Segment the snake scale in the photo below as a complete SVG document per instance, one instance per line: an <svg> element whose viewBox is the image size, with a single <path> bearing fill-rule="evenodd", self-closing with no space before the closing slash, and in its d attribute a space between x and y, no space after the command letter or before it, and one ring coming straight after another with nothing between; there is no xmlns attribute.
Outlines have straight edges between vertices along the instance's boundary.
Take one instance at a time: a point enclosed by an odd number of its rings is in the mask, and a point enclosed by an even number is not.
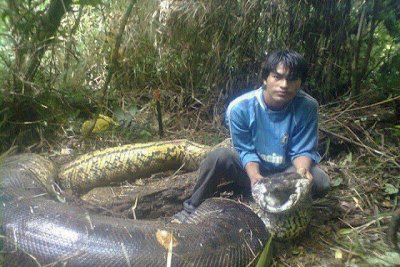
<svg viewBox="0 0 400 267"><path fill-rule="evenodd" d="M97 151L83 155L64 165L60 166L37 154L25 154L9 157L0 163L0 202L1 241L2 253L0 257L4 266L215 266L253 266L257 260L271 234L277 237L288 238L298 236L309 222L308 194L308 188L304 180L294 174L277 175L267 181L258 183L253 193L257 202L259 216L246 205L227 199L214 198L206 200L185 222L180 224L167 221L132 220L91 214L82 207L64 202L62 195L55 190L55 182L63 188L82 193L95 187L126 179L132 180L149 174L183 166L188 170L196 169L200 161L213 148L184 140L176 140L123 146ZM293 211L289 206L296 207L297 211ZM275 196L270 188L277 192Z"/></svg>

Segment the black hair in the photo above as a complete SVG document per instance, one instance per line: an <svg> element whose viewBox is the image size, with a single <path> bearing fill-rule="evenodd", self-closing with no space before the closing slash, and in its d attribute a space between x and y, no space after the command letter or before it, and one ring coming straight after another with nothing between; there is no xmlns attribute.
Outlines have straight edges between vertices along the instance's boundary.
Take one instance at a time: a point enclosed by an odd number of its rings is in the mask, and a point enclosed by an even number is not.
<svg viewBox="0 0 400 267"><path fill-rule="evenodd" d="M262 66L262 79L265 80L269 76L270 72L275 72L279 64L283 64L283 66L289 69L289 80L296 80L300 77L302 84L303 84L307 78L308 69L308 65L306 61L302 55L293 50L279 50L268 54Z"/></svg>

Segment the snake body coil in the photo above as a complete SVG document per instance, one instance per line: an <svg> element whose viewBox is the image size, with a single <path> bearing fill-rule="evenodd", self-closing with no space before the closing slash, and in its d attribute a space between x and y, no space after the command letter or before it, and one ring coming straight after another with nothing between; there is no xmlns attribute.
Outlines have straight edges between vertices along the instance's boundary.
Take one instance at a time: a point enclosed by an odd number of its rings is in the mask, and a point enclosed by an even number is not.
<svg viewBox="0 0 400 267"><path fill-rule="evenodd" d="M61 167L59 175L59 179L61 187L66 188L70 188L74 191L79 192L86 191L95 187L108 185L112 182L119 182L127 179L132 180L150 175L150 174L181 167L189 171L196 170L200 162L213 147L205 146L186 140L173 140L175 141L156 142L141 144L126 145L119 147L110 148L86 154L79 157L73 161Z"/></svg>
<svg viewBox="0 0 400 267"><path fill-rule="evenodd" d="M74 161L58 168L50 161L36 154L24 154L8 158L0 164L0 176L1 182L0 195L1 229L4 266L40 266L48 264L59 266L165 266L169 263L173 266L245 266L254 264L269 237L262 220L246 206L230 200L218 199L208 199L182 224L158 221L130 220L91 214L82 208L68 203L61 203L54 198L57 194L52 186L56 180L64 187L79 192L83 192L94 187L128 178L136 178L150 172L161 171L183 165L189 169L195 169L201 159L211 148L183 140L126 146L108 149L82 156Z"/></svg>

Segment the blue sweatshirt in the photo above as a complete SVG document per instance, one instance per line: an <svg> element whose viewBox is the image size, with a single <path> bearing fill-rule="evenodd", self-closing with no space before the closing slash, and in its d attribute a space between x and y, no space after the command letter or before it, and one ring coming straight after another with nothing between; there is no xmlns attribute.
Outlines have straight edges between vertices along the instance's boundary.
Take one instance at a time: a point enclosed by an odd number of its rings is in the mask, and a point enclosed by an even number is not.
<svg viewBox="0 0 400 267"><path fill-rule="evenodd" d="M281 111L273 111L267 107L263 98L263 86L259 89L246 93L232 101L229 105L226 113L226 117L234 147L239 153L243 168L249 162L257 162L265 169L271 171L282 171L290 166L295 158L301 156L307 156L317 163L320 161L320 156L317 151L318 131L318 104L316 100L300 89L296 96Z"/></svg>

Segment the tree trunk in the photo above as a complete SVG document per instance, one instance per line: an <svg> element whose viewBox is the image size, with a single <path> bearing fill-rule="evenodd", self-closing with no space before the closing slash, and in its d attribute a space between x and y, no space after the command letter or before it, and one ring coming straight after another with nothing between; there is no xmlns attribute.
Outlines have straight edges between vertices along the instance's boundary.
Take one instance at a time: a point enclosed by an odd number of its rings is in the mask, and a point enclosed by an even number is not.
<svg viewBox="0 0 400 267"><path fill-rule="evenodd" d="M360 75L360 79L356 85L357 86L355 90L360 93L361 84L362 80L366 78L367 78L369 61L370 59L371 53L374 43L374 34L378 23L377 20L378 13L380 8L379 1L374 0L373 3L373 7L371 24L369 33L368 42L364 58L364 60Z"/></svg>
<svg viewBox="0 0 400 267"><path fill-rule="evenodd" d="M374 43L374 34L378 23L377 19L379 14L378 14L380 7L379 1L373 0L372 16L370 24L369 34L368 35L367 46L364 54L363 63L361 67L359 63L360 45L361 47L360 40L362 43L363 39L359 40L359 46L357 50L356 49L357 57L356 66L354 70L355 76L352 91L353 95L360 95L362 82L366 77L368 70L369 61L371 53Z"/></svg>
<svg viewBox="0 0 400 267"><path fill-rule="evenodd" d="M74 45L74 39L73 37L77 30L80 23L81 18L83 13L83 5L80 5L77 18L75 20L74 24L71 29L69 35L69 40L67 44L66 43L65 56L65 61L63 67L64 67L63 82L65 83L67 79L70 62L70 56L73 52L72 53L72 49Z"/></svg>
<svg viewBox="0 0 400 267"><path fill-rule="evenodd" d="M359 78L360 75L359 66L360 53L362 41L361 35L363 30L363 26L365 18L366 8L364 4L360 19L357 33L354 54L354 58L352 64L352 74L353 72L352 79L352 93L353 95L357 95L359 94L357 85Z"/></svg>

